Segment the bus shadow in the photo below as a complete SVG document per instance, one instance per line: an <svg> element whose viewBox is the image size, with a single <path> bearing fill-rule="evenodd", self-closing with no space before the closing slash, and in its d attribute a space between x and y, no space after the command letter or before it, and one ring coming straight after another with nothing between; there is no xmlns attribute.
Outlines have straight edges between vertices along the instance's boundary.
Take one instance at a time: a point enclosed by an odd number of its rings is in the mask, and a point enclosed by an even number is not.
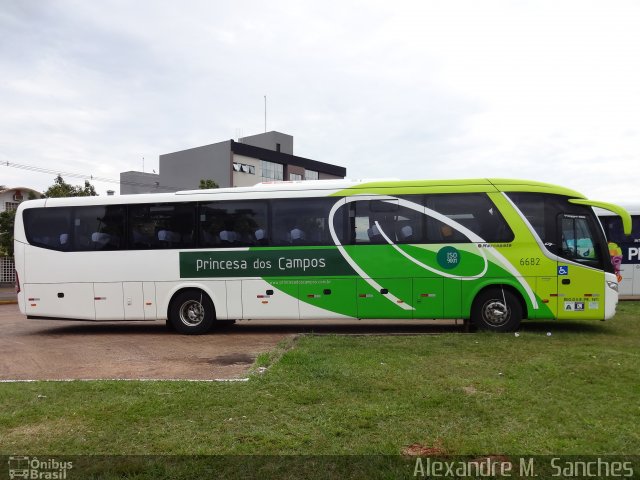
<svg viewBox="0 0 640 480"><path fill-rule="evenodd" d="M329 323L325 324L318 322L311 323L275 324L262 324L258 322L241 323L230 328L226 331L249 333L277 333L323 335L433 335L447 333L460 333L464 332L463 324L435 324L426 322L419 324L412 324L394 323L391 319L389 322L377 324L352 322L348 323Z"/></svg>
<svg viewBox="0 0 640 480"><path fill-rule="evenodd" d="M35 335L132 335L169 334L174 333L169 330L164 323L155 322L135 323L112 323L75 322L62 325L51 326L31 333Z"/></svg>
<svg viewBox="0 0 640 480"><path fill-rule="evenodd" d="M563 332L568 333L609 334L612 333L607 326L607 323L599 321L566 321L523 321L519 329L521 332L544 333L559 333Z"/></svg>
<svg viewBox="0 0 640 480"><path fill-rule="evenodd" d="M319 321L310 322L244 321L240 321L235 324L215 326L207 335L217 335L292 334L334 335L433 335L447 333L464 333L465 329L461 322L444 324L440 323L436 324L427 322L417 324L390 321L382 323L378 322L374 323L365 322L323 323ZM32 333L38 335L173 335L181 337L183 336L168 328L164 322L126 323L117 323L113 322L105 323L83 322L49 327Z"/></svg>

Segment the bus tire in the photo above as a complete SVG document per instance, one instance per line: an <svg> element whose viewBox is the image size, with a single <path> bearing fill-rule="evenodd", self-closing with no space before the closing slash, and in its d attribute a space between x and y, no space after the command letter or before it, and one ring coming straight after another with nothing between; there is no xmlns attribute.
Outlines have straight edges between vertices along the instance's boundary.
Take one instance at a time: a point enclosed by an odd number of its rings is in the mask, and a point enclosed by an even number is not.
<svg viewBox="0 0 640 480"><path fill-rule="evenodd" d="M207 294L200 290L186 290L176 294L169 307L168 318L176 331L183 334L194 335L206 333L210 330L215 320L215 309L213 303Z"/></svg>
<svg viewBox="0 0 640 480"><path fill-rule="evenodd" d="M507 289L499 288L491 288L481 292L474 300L471 312L471 320L474 326L482 330L498 332L509 332L517 330L523 317L523 309L521 303L514 293Z"/></svg>

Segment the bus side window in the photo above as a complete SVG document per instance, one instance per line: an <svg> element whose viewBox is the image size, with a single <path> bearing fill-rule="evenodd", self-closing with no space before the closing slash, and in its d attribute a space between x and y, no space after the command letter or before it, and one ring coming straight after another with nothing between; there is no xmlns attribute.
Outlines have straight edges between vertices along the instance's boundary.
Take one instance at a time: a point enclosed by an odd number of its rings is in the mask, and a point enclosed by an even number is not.
<svg viewBox="0 0 640 480"><path fill-rule="evenodd" d="M478 236L484 241L493 243L498 242L510 242L514 240L513 232L498 209L487 195L483 193L465 193L461 194L435 194L426 196L426 207L446 216L453 221ZM450 224L446 229L444 223L434 218L430 218L430 241L449 243L461 243L470 242L469 234L462 233L465 230L453 228Z"/></svg>
<svg viewBox="0 0 640 480"><path fill-rule="evenodd" d="M417 243L424 241L424 217L420 203L422 196L407 196L407 200L414 204L417 210L403 205L396 199L374 200L356 200L353 204L352 211L354 232L352 243L360 244Z"/></svg>
<svg viewBox="0 0 640 480"><path fill-rule="evenodd" d="M195 203L165 203L163 204L153 204L133 205L129 207L129 244L131 249L152 249L193 248L194 244L195 220Z"/></svg>
<svg viewBox="0 0 640 480"><path fill-rule="evenodd" d="M267 245L269 241L267 223L267 203L263 201L221 201L199 205L199 228L200 234L199 243L200 247L210 247L223 248L259 245Z"/></svg>
<svg viewBox="0 0 640 480"><path fill-rule="evenodd" d="M23 216L25 227L25 234L29 243L40 247L54 250L65 251L71 248L70 236L71 230L71 219L72 209L69 207L58 207L56 208L38 208L28 209L24 211Z"/></svg>
<svg viewBox="0 0 640 480"><path fill-rule="evenodd" d="M329 214L337 201L342 201L335 198L293 198L291 199L277 199L272 201L271 227L273 236L274 245L334 245L329 225ZM339 208L334 215L334 228L339 240L343 242L346 208Z"/></svg>
<svg viewBox="0 0 640 480"><path fill-rule="evenodd" d="M123 247L125 216L125 207L116 205L114 206L98 206L76 207L74 218L74 241L73 250L77 251L98 250L117 250Z"/></svg>
<svg viewBox="0 0 640 480"><path fill-rule="evenodd" d="M599 217L604 228L607 240L618 244L623 243L640 243L640 215L632 215L632 230L631 235L628 236L624 234L622 224L620 217L614 216L607 216Z"/></svg>

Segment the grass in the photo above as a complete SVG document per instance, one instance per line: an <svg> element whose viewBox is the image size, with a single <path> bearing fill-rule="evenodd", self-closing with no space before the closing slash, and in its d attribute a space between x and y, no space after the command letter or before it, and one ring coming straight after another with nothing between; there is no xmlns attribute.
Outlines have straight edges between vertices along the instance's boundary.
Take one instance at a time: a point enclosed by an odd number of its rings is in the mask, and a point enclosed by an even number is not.
<svg viewBox="0 0 640 480"><path fill-rule="evenodd" d="M254 372L269 365L265 374L254 373L249 383L139 382L43 382L0 385L0 454L9 455L313 455L399 455L409 446L446 455L640 455L640 302L620 303L618 315L610 322L525 323L520 334L446 334L438 336L307 336L258 358Z"/></svg>

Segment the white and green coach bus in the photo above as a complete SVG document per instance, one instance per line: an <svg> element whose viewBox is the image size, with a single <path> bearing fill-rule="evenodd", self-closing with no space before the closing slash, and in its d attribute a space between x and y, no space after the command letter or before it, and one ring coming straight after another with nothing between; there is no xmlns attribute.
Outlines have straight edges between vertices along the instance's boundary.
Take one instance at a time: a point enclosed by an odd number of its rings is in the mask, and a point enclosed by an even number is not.
<svg viewBox="0 0 640 480"><path fill-rule="evenodd" d="M618 284L609 256L605 235L592 207L605 208L621 216L625 230L631 229L629 213L614 205L588 200L575 191L537 182L517 180L483 179L442 181L314 181L261 184L248 188L185 191L168 194L46 199L21 203L15 221L15 255L20 310L30 319L123 320L165 320L180 333L202 334L215 325L241 319L466 319L484 330L507 331L518 329L521 319L607 319L613 317L618 299Z"/></svg>

